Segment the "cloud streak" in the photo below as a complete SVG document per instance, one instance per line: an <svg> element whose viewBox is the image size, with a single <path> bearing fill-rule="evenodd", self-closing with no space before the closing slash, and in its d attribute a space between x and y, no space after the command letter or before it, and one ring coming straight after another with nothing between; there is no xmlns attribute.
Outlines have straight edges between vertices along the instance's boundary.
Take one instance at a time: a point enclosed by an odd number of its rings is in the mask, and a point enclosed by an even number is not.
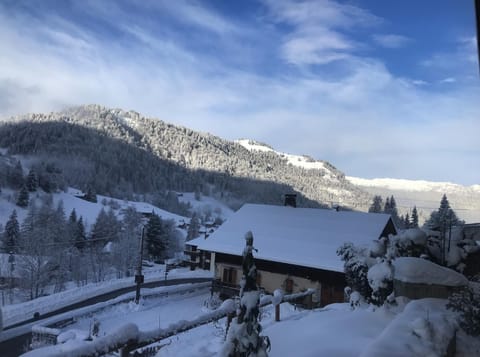
<svg viewBox="0 0 480 357"><path fill-rule="evenodd" d="M373 40L381 46L394 49L403 47L407 45L411 42L411 39L405 36L394 34L376 34L374 35L373 36Z"/></svg>

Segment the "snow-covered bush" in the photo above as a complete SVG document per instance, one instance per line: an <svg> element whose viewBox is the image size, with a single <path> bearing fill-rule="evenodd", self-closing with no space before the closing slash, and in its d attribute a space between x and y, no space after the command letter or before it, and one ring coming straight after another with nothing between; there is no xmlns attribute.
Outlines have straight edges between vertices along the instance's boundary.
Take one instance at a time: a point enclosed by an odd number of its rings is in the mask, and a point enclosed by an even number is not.
<svg viewBox="0 0 480 357"><path fill-rule="evenodd" d="M447 306L450 309L459 313L459 324L466 333L473 336L480 336L480 289L472 286L466 286L455 292L450 297Z"/></svg>
<svg viewBox="0 0 480 357"><path fill-rule="evenodd" d="M344 262L344 268L347 284L351 289L349 293L352 307L359 305L361 300L354 292L358 292L363 299L368 303L372 303L379 306L391 300L393 289L393 273L392 260L397 257L406 256L420 257L425 255L427 242L427 235L421 230L417 228L414 228L403 231L396 236L383 237L372 242L369 247L358 247L351 243L344 243L336 252Z"/></svg>
<svg viewBox="0 0 480 357"><path fill-rule="evenodd" d="M370 297L372 293L372 290L369 284L367 274L369 268L375 260L369 257L369 251L364 248L355 247L352 243L344 243L337 251L337 253L344 262L344 268L347 285L354 291L356 291L368 302L370 301Z"/></svg>
<svg viewBox="0 0 480 357"><path fill-rule="evenodd" d="M377 264L373 265L368 271L367 275L369 284L372 290L371 298L371 302L376 305L379 306L383 305L393 290L393 269L392 265L391 260L378 258Z"/></svg>
<svg viewBox="0 0 480 357"><path fill-rule="evenodd" d="M427 236L425 232L418 228L412 228L401 232L395 236L391 236L388 243L388 250L387 254L391 257L419 257L428 253L427 248Z"/></svg>

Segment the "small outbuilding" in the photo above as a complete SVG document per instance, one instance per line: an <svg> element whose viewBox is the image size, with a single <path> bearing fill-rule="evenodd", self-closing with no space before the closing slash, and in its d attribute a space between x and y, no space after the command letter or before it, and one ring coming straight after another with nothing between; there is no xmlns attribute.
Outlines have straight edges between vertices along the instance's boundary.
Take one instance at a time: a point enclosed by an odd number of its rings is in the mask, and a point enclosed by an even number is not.
<svg viewBox="0 0 480 357"><path fill-rule="evenodd" d="M468 281L465 276L451 269L439 265L425 259L412 257L402 257L394 259L393 263L394 270L393 277L393 283L395 296L404 296L412 299L435 298L447 299L453 291L467 285Z"/></svg>

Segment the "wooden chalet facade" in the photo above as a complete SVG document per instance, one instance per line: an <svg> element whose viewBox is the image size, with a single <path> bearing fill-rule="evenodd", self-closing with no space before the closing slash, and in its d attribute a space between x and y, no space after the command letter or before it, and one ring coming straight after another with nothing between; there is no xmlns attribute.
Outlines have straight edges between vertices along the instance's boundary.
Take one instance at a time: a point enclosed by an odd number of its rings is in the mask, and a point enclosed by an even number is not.
<svg viewBox="0 0 480 357"><path fill-rule="evenodd" d="M254 254L258 275L257 284L269 294L280 287L287 293L297 293L313 287L317 292L312 298L316 306L322 306L335 302L344 302L345 277L343 271L343 263L336 254L338 247L349 241L355 244L368 244L375 239L397 233L389 215L357 212L337 212L333 210L298 208L277 206L246 204L208 238L198 238L186 243L190 252L192 267L210 268L216 279L215 289L225 296L231 296L238 293L242 272L242 255L245 233L250 230L254 237L254 247L258 249Z"/></svg>

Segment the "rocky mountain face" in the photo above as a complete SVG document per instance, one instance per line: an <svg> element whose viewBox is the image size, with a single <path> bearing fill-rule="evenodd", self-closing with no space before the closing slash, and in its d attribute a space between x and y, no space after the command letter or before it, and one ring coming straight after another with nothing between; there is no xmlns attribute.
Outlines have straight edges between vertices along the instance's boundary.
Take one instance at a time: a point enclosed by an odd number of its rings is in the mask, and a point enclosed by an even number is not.
<svg viewBox="0 0 480 357"><path fill-rule="evenodd" d="M299 204L305 206L330 206L334 204L365 211L370 202L371 196L347 180L343 173L327 162L315 160L306 156L297 156L277 152L267 146L247 140L235 142L225 140L210 134L197 132L184 127L173 125L160 120L144 117L137 112L106 108L98 105L86 105L72 108L61 112L45 114L29 114L2 121L0 127L0 147L8 149L8 153L21 155L32 160L40 160L52 162L62 169L68 184L80 187L93 186L98 192L120 197L135 194L149 194L161 190L198 190L210 195L216 195L237 205L246 202L281 203L283 193L298 192Z"/></svg>

